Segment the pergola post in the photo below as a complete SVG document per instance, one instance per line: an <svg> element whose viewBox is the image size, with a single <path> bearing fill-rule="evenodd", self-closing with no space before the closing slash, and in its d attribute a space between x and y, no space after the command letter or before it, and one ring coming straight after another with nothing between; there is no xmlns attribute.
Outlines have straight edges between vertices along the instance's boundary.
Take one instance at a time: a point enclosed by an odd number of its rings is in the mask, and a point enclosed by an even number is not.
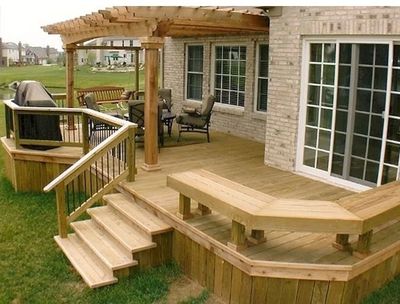
<svg viewBox="0 0 400 304"><path fill-rule="evenodd" d="M144 139L145 157L145 161L142 168L147 171L160 170L161 168L158 162L158 74L159 50L163 45L163 38L159 37L146 37L141 40L142 47L145 51L145 135Z"/></svg>
<svg viewBox="0 0 400 304"><path fill-rule="evenodd" d="M136 92L140 90L139 83L140 70L139 69L139 50L135 50L135 90Z"/></svg>
<svg viewBox="0 0 400 304"><path fill-rule="evenodd" d="M74 97L74 56L76 48L76 44L68 44L65 46L66 60L66 103L68 108L72 108L73 107ZM73 129L75 128L74 124L74 120L72 115L68 116L68 129Z"/></svg>

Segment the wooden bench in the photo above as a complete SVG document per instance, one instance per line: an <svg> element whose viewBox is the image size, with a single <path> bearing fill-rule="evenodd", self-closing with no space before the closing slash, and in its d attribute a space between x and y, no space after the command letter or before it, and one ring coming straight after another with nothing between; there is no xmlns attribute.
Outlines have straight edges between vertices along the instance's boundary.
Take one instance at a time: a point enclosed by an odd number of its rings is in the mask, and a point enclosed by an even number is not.
<svg viewBox="0 0 400 304"><path fill-rule="evenodd" d="M241 185L204 170L196 170L172 174L167 177L167 185L179 192L179 207L178 216L183 219L187 219L191 217L190 209L191 199L197 201L199 212L203 215L209 213L213 210L230 218L232 222L231 239L228 246L237 250L246 247L245 228L251 229L251 236L247 239L252 243L259 243L265 241L264 230L278 230L302 232L329 233L352 234L359 234L362 230L362 220L357 216L334 202L325 201L287 199L279 199Z"/></svg>
<svg viewBox="0 0 400 304"><path fill-rule="evenodd" d="M84 100L84 96L87 94L92 93L95 95L96 101L99 104L113 103L117 103L121 101L122 100L121 96L123 92L124 94L125 89L123 87L111 86L101 86L97 87L93 87L84 89L81 89L77 90L77 98L80 105L81 106L85 106Z"/></svg>
<svg viewBox="0 0 400 304"><path fill-rule="evenodd" d="M400 218L400 182L396 181L363 192L354 194L340 199L336 201L337 204L343 207L358 217L362 220L361 232L359 236L355 249L350 247L348 234L338 234L336 237L335 247L344 250L352 250L354 255L361 257L364 257L369 254L372 237L374 228L396 219Z"/></svg>

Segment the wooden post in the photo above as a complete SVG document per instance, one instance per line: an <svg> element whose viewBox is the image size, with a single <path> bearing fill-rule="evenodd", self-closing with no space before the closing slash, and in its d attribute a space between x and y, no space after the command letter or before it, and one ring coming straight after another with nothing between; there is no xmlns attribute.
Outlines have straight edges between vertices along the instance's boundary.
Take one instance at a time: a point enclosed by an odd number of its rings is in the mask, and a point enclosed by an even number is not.
<svg viewBox="0 0 400 304"><path fill-rule="evenodd" d="M86 113L82 113L82 133L83 149L83 153L86 154L89 152L89 128L88 124L89 124L88 116Z"/></svg>
<svg viewBox="0 0 400 304"><path fill-rule="evenodd" d="M177 217L184 220L188 219L193 217L193 216L190 211L191 207L191 199L180 193L179 196L179 210L177 214Z"/></svg>
<svg viewBox="0 0 400 304"><path fill-rule="evenodd" d="M10 116L12 112L12 111L9 107L5 105L5 116L6 132L6 137L9 138L11 137L11 121Z"/></svg>
<svg viewBox="0 0 400 304"><path fill-rule="evenodd" d="M369 254L370 250L370 246L373 234L373 230L371 230L359 235L359 236L356 249L353 251L353 255L359 258L364 258Z"/></svg>
<svg viewBox="0 0 400 304"><path fill-rule="evenodd" d="M66 60L66 99L67 107L70 108L74 107L74 57L76 46L75 44L69 44L65 46ZM75 129L74 120L74 116L72 115L68 115L68 128L69 130L73 130Z"/></svg>
<svg viewBox="0 0 400 304"><path fill-rule="evenodd" d="M126 157L129 174L127 180L129 182L133 182L135 179L136 170L135 163L135 133L136 129L133 127L128 129L128 134L127 145L126 149L127 157Z"/></svg>
<svg viewBox="0 0 400 304"><path fill-rule="evenodd" d="M337 234L336 237L336 241L331 245L335 248L342 251L349 250L351 250L351 246L349 242L349 234Z"/></svg>
<svg viewBox="0 0 400 304"><path fill-rule="evenodd" d="M198 210L199 214L203 216L204 215L211 214L211 209L204 205L200 203L198 203Z"/></svg>
<svg viewBox="0 0 400 304"><path fill-rule="evenodd" d="M246 241L245 230L245 226L234 220L232 220L231 238L231 242L227 242L228 248L229 247L237 251L238 251L247 247Z"/></svg>
<svg viewBox="0 0 400 304"><path fill-rule="evenodd" d="M19 116L17 111L15 109L13 112L12 110L13 121L14 135L15 145L17 149L19 149L21 148L20 141L20 137L19 120Z"/></svg>
<svg viewBox="0 0 400 304"><path fill-rule="evenodd" d="M137 93L140 89L139 76L140 78L139 71L140 73L139 66L139 50L135 50L135 90Z"/></svg>
<svg viewBox="0 0 400 304"><path fill-rule="evenodd" d="M263 243L266 241L265 234L264 230L251 230L251 235L247 238L250 243L254 245L261 244L259 243Z"/></svg>
<svg viewBox="0 0 400 304"><path fill-rule="evenodd" d="M59 234L61 238L66 238L67 236L67 219L66 208L64 183L62 183L57 186L56 191L57 212L58 222Z"/></svg>
<svg viewBox="0 0 400 304"><path fill-rule="evenodd" d="M142 41L142 46L145 50L145 135L144 137L145 161L142 167L145 171L149 171L160 170L161 168L158 162L158 66L159 48L161 48L163 44L163 39L159 37L148 37Z"/></svg>

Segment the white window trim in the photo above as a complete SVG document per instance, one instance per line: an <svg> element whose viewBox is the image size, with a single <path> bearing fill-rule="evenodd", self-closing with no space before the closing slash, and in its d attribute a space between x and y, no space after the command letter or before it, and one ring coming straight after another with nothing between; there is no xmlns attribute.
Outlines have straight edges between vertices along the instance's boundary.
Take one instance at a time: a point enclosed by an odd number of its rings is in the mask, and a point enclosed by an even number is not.
<svg viewBox="0 0 400 304"><path fill-rule="evenodd" d="M189 43L185 45L185 73L184 92L185 100L189 101L200 102L201 102L201 100L191 99L190 100L187 96L188 72L188 47L191 46L202 46L203 48L203 71L202 73L198 72L191 72L191 73L203 75L202 88L202 97L203 99L204 92L203 88L204 88L204 72L205 52L205 48L204 44L200 43Z"/></svg>
<svg viewBox="0 0 400 304"><path fill-rule="evenodd" d="M248 73L248 44L244 42L228 42L226 43L220 42L216 43L211 44L211 61L210 68L211 66L210 79L210 90L211 94L214 94L215 90L215 63L216 51L216 47L221 46L245 46L246 48L246 71L245 78L246 76L246 81L247 83ZM216 101L216 105L218 105L221 107L244 110L246 106L246 95L245 93L244 105L244 106L225 104ZM246 92L246 86L245 88L245 92Z"/></svg>
<svg viewBox="0 0 400 304"><path fill-rule="evenodd" d="M254 113L256 113L262 115L266 115L266 114L268 110L268 96L267 97L267 110L263 111L257 110L258 106L258 82L259 78L264 79L266 79L268 84L269 84L269 70L268 73L268 77L259 77L259 59L260 45L268 45L268 51L269 49L269 43L266 41L260 41L256 43L256 50L254 64L255 62L255 73L254 78L255 76L254 91L254 102L253 109ZM268 59L268 70L269 68L269 57Z"/></svg>
<svg viewBox="0 0 400 304"><path fill-rule="evenodd" d="M299 113L297 139L297 149L295 161L295 171L299 174L322 180L335 185L357 191L363 191L371 188L370 187L351 181L339 178L331 175L326 171L321 170L303 165L305 131L306 115L307 101L308 73L308 67L309 63L308 59L310 44L313 43L349 43L360 44L364 43L383 44L387 44L390 46L399 42L399 38L394 36L395 37L368 37L354 37L322 38L307 38L303 39L301 71L301 82L299 106ZM392 65L390 63L387 69L391 70ZM387 126L385 125L383 132L386 132ZM383 134L382 141L386 135L387 134ZM387 99L389 99L390 94L387 94ZM393 58L388 58L389 62ZM390 82L388 78L388 88Z"/></svg>

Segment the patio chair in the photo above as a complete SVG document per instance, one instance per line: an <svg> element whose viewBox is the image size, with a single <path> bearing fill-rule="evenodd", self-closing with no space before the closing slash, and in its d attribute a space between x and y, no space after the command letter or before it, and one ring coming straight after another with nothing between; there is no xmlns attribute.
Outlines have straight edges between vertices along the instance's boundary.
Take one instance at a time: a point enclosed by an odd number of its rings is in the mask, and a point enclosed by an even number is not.
<svg viewBox="0 0 400 304"><path fill-rule="evenodd" d="M136 142L144 142L145 119L144 118L144 108L145 100L130 100L128 103L129 112L128 110L129 117L129 121L137 124L138 126L136 132L136 139L135 137ZM158 106L158 129L159 147L164 145L163 133L162 112L162 103L160 102Z"/></svg>
<svg viewBox="0 0 400 304"><path fill-rule="evenodd" d="M161 102L162 100L163 102L163 111L166 111L171 112L172 105L171 90L172 89L168 89L162 88L158 90L158 96Z"/></svg>
<svg viewBox="0 0 400 304"><path fill-rule="evenodd" d="M114 111L109 111L107 112L104 108L105 107L100 107L96 102L95 97L93 93L89 93L84 96L84 102L87 108L96 111L104 113L115 117L119 117L120 119L121 115L118 112ZM95 119L90 119L89 124L89 141L93 137L94 133L98 131L112 131L116 130L116 128L112 126L104 124L103 122L98 121ZM105 111L102 111L103 108Z"/></svg>
<svg viewBox="0 0 400 304"><path fill-rule="evenodd" d="M192 132L203 133L207 134L207 141L210 142L209 130L210 122L212 111L215 101L215 96L210 95L205 99L203 101L200 109L183 107L181 114L177 115L176 120L178 127L179 132L178 143L180 139L181 133L186 132Z"/></svg>

